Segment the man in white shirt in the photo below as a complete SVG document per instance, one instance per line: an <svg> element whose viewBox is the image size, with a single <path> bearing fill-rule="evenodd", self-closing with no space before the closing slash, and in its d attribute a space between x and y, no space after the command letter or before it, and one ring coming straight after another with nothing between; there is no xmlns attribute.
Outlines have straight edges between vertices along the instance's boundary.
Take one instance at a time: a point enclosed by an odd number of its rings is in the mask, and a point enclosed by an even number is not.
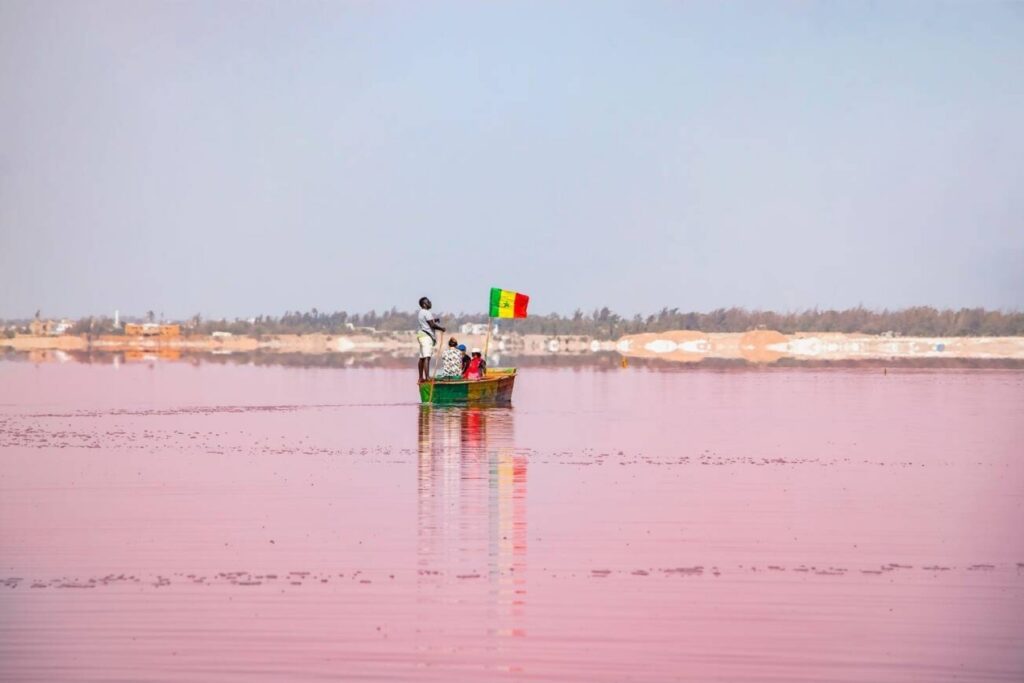
<svg viewBox="0 0 1024 683"><path fill-rule="evenodd" d="M436 331L444 332L445 328L440 326L439 321L431 311L432 304L428 297L422 297L419 301L417 340L419 344L419 382L430 381L430 360L436 344Z"/></svg>

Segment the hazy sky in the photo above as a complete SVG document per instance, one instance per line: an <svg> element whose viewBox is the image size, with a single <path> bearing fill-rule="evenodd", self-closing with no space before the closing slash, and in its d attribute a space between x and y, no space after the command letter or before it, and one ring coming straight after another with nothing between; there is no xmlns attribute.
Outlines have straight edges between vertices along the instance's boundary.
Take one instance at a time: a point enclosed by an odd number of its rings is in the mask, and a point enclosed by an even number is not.
<svg viewBox="0 0 1024 683"><path fill-rule="evenodd" d="M668 307L702 310L731 305L773 308L930 305L1024 307L1024 4L932 3L436 2L61 2L0 0L0 317L157 311L168 316L278 314L287 309L411 309L426 292L442 310L484 311L491 284L531 294L536 313L608 305L625 315Z"/></svg>

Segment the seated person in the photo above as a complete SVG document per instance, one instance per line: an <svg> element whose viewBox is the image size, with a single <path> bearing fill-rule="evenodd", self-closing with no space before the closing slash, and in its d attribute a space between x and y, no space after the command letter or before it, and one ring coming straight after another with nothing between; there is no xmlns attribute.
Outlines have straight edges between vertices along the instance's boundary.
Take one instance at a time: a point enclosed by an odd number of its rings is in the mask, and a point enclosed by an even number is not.
<svg viewBox="0 0 1024 683"><path fill-rule="evenodd" d="M467 347L463 344L459 344L457 348L462 354L462 376L465 377L466 370L470 362L471 358L467 351Z"/></svg>
<svg viewBox="0 0 1024 683"><path fill-rule="evenodd" d="M439 380L448 379L457 379L462 378L462 358L463 354L458 348L458 342L454 337L448 340L448 347L441 356L440 366L435 378Z"/></svg>
<svg viewBox="0 0 1024 683"><path fill-rule="evenodd" d="M486 362L483 358L479 348L472 349L472 356L464 376L467 379L482 379L486 372Z"/></svg>

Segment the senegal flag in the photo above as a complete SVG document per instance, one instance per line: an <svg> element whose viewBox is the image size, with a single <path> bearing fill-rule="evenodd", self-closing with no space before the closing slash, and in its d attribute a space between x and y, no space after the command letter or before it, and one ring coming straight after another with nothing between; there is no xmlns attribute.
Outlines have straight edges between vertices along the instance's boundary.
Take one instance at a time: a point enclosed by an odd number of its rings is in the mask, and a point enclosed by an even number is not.
<svg viewBox="0 0 1024 683"><path fill-rule="evenodd" d="M489 316L497 318L523 318L527 317L528 296L517 292L495 288L491 288L490 295L490 309Z"/></svg>

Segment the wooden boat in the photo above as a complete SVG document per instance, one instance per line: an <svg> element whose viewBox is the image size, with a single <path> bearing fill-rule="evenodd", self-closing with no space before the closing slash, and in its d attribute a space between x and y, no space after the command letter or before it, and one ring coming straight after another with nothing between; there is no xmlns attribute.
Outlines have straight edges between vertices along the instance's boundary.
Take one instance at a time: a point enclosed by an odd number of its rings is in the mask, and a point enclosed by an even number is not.
<svg viewBox="0 0 1024 683"><path fill-rule="evenodd" d="M452 380L441 379L419 383L421 403L442 404L500 405L510 403L516 374L516 368L488 368L483 379L475 380L456 379Z"/></svg>

